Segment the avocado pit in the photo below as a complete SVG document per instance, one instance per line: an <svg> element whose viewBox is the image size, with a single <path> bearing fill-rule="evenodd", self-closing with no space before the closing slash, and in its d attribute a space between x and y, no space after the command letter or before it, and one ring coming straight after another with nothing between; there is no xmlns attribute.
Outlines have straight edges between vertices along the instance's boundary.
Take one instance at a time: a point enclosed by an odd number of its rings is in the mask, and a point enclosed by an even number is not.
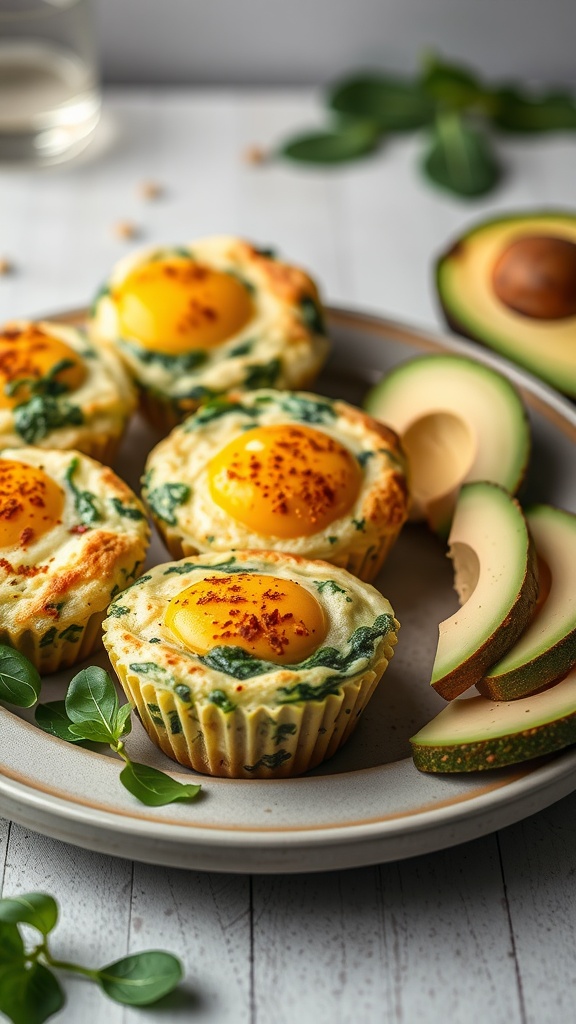
<svg viewBox="0 0 576 1024"><path fill-rule="evenodd" d="M533 319L546 320L558 320L576 315L576 244L568 239L545 235L525 235L514 240L504 249L494 266L492 281L494 291L498 299L511 310Z"/></svg>

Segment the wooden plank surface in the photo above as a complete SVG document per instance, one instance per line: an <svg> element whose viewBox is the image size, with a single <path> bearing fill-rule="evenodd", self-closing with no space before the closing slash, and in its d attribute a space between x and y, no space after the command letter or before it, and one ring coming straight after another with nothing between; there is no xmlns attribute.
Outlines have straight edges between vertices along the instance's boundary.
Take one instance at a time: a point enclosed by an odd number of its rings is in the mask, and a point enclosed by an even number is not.
<svg viewBox="0 0 576 1024"><path fill-rule="evenodd" d="M476 1024L542 1024L572 1017L576 996L575 933L576 797L570 797L530 820L486 839L400 864L347 872L277 878L211 875L155 868L87 853L0 821L0 881L4 894L45 888L61 901L62 918L53 942L58 954L98 965L131 951L156 946L176 951L187 965L185 991L165 1007L143 1013L115 1006L82 980L65 978L68 1006L58 1019L69 1024L133 1024L195 1019L204 1024L333 1024L442 1024ZM318 121L317 99L306 91L203 92L118 90L108 96L106 121L90 160L42 173L0 172L1 256L15 262L15 273L0 279L0 320L86 304L112 264L133 245L117 239L113 229L118 220L133 221L142 243L180 241L215 232L238 233L279 247L283 254L313 269L331 302L351 304L434 328L438 322L431 282L432 257L454 233L485 214L526 205L571 205L576 174L576 141L566 136L508 143L500 147L511 173L498 195L469 206L424 187L415 169L420 143L415 138L387 144L377 156L336 172L271 163L255 168L242 159L247 145L273 146L290 131ZM155 203L142 203L137 184L150 177L164 186L164 196ZM114 146L103 145L115 133Z"/></svg>

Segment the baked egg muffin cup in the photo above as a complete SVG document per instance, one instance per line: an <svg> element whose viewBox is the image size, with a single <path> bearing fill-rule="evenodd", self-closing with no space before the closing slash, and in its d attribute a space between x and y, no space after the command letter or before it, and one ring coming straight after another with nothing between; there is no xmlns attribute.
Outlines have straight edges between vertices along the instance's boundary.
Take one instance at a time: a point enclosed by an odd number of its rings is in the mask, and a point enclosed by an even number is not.
<svg viewBox="0 0 576 1024"><path fill-rule="evenodd" d="M319 558L346 569L364 581L374 580L408 515L408 493L404 457L396 433L346 402L308 393L262 389L249 392L237 392L207 403L155 447L147 459L142 496L172 557L240 548L279 550L306 558ZM231 514L213 495L214 459L233 442L258 444L258 428L269 429L286 428L285 440L259 459L251 473L259 475L249 501L240 503L240 519ZM291 537L274 535L274 526L268 535L251 528L243 512L251 504L260 521L265 486L272 500L284 494L289 507L297 501L303 522L315 496L322 509L337 508L338 487L342 488L342 471L350 477L358 474L357 493L343 513L339 512L319 530ZM306 458L317 443L342 446L351 464L344 462L331 472L318 462L319 470L312 475ZM233 458L229 468L218 466L218 471L240 478L244 471ZM304 461L298 462L299 440L305 443ZM271 519L279 530L281 517L272 512ZM239 480L243 495L248 493L246 479Z"/></svg>
<svg viewBox="0 0 576 1024"><path fill-rule="evenodd" d="M94 339L113 344L123 359L140 392L141 410L147 419L164 434L208 399L239 387L251 389L263 386L294 388L311 386L329 353L324 313L316 284L305 271L274 258L271 254L235 237L219 236L200 239L176 248L145 248L119 261L93 304L90 330ZM151 335L144 338L144 317L155 325Z"/></svg>
<svg viewBox="0 0 576 1024"><path fill-rule="evenodd" d="M84 331L56 322L19 320L0 329L0 448L27 447L31 445L45 449L77 450L108 465L113 461L129 420L137 405L137 394L122 361L109 345L93 346Z"/></svg>
<svg viewBox="0 0 576 1024"><path fill-rule="evenodd" d="M109 468L77 451L43 450L31 447L1 450L0 455L0 537L2 544L0 563L0 643L10 645L28 657L42 675L55 672L87 657L101 638L101 624L110 601L140 575L147 550L150 532L144 509L129 487Z"/></svg>
<svg viewBox="0 0 576 1024"><path fill-rule="evenodd" d="M104 645L124 690L153 741L171 758L199 772L226 778L281 778L302 774L333 755L350 735L391 659L399 627L389 603L378 591L341 569L322 561L313 561L277 552L238 551L157 565L113 602L104 624ZM327 631L312 655L295 664L274 664L251 656L244 648L217 645L203 655L192 652L165 622L165 609L190 587L203 581L216 589L235 585L241 594L244 579L252 573L271 577L276 588L287 582L298 583L320 607Z"/></svg>

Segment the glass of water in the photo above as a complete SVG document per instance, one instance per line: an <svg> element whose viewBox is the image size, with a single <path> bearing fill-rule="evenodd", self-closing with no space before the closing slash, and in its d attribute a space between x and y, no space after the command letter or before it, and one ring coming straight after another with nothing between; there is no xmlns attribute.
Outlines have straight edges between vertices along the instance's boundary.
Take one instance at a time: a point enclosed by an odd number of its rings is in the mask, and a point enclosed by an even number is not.
<svg viewBox="0 0 576 1024"><path fill-rule="evenodd" d="M90 0L0 0L0 162L45 164L58 162L73 156L86 146L99 119L100 105L97 52Z"/></svg>

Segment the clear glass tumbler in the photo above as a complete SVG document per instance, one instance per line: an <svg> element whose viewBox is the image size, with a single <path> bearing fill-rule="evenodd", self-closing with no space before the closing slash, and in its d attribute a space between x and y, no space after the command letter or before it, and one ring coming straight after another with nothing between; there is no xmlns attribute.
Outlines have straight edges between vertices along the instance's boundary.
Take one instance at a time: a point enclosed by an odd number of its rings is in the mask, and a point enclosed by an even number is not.
<svg viewBox="0 0 576 1024"><path fill-rule="evenodd" d="M101 101L99 88L97 50L93 22L91 0L0 0L0 162L45 164L58 162L76 154L87 144L99 118Z"/></svg>

